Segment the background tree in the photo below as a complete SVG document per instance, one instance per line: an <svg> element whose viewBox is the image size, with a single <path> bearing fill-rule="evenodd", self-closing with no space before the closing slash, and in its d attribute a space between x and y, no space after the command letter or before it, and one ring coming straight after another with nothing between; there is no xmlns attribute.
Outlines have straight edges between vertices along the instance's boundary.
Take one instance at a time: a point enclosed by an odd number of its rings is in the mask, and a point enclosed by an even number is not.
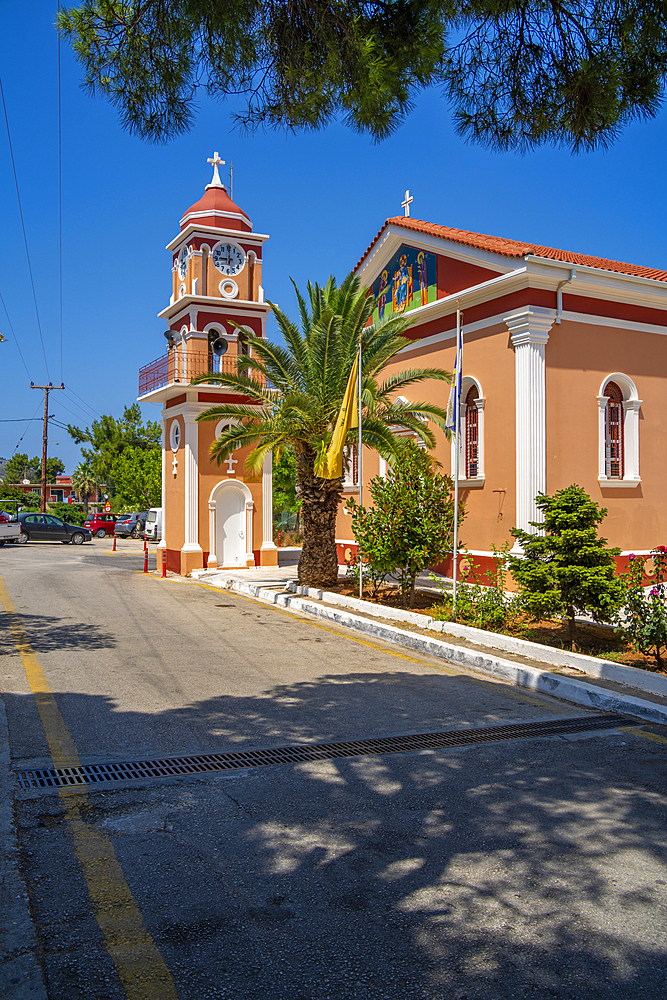
<svg viewBox="0 0 667 1000"><path fill-rule="evenodd" d="M370 574L378 584L388 576L396 576L400 584L404 607L409 596L410 607L414 607L415 585L418 574L442 560L453 551L454 499L451 478L438 473L432 456L412 442L408 442L393 459L385 476L372 479L369 485L373 506L368 508L359 505L351 497L346 506L352 514L352 531L361 548L362 559L369 564ZM459 523L464 519L464 503L459 503Z"/></svg>
<svg viewBox="0 0 667 1000"><path fill-rule="evenodd" d="M148 450L133 447L125 449L113 463L111 472L116 488L117 494L122 500L123 504L141 510L161 506L162 476L162 449L156 448Z"/></svg>
<svg viewBox="0 0 667 1000"><path fill-rule="evenodd" d="M91 448L80 448L85 462L91 467L93 473L101 484L106 484L112 492L115 487L112 472L113 462L128 448L147 450L152 449L161 444L161 425L155 421L148 421L143 425L140 406L136 403L125 407L121 418L117 419L109 415L104 415L98 420L93 422L90 428L81 429L69 424L67 430L77 444L90 443Z"/></svg>
<svg viewBox="0 0 667 1000"><path fill-rule="evenodd" d="M21 483L23 478L27 478L32 482L39 483L41 479L41 456L36 456L30 459L26 453L15 453L6 464L4 474L4 483ZM65 466L61 459L55 456L47 459L47 483L54 483L56 476L65 472Z"/></svg>
<svg viewBox="0 0 667 1000"><path fill-rule="evenodd" d="M424 415L443 428L447 412L433 404L421 402L399 403L394 396L423 379L451 380L449 374L441 369L417 368L380 379L382 371L406 344L404 334L411 321L403 315L393 316L378 324L366 325L372 316L374 299L352 274L338 287L332 276L324 287L308 284L308 301L297 291L301 323L300 330L274 303L271 308L285 341L286 348L247 334L253 355L237 357L237 374L204 375L193 382L216 382L236 391L249 402L222 403L199 414L198 421L231 418L235 421L211 446L211 456L221 463L236 447L253 446L246 464L258 473L267 454L290 445L295 453L297 492L302 502L303 546L298 568L299 582L311 586L329 586L337 581L338 568L335 538L336 516L341 497L343 478L325 479L315 474L315 461L329 445L358 349L359 336L362 340L363 442L388 459L399 452L402 442L393 431L400 428L409 430L431 448L436 438ZM350 432L349 443L355 440L357 430Z"/></svg>
<svg viewBox="0 0 667 1000"><path fill-rule="evenodd" d="M89 463L81 463L74 471L72 477L72 485L83 502L85 514L88 514L88 506L90 498L96 494L100 484Z"/></svg>
<svg viewBox="0 0 667 1000"><path fill-rule="evenodd" d="M633 119L655 115L661 101L667 64L667 6L654 0L486 0L322 0L144 0L140 5L123 0L85 0L59 15L58 22L84 68L86 87L105 96L118 109L124 126L150 140L164 141L192 128L199 86L218 99L242 94L248 105L236 120L245 127L319 128L341 116L350 127L381 140L398 127L412 108L419 90L436 85L452 108L456 126L463 136L501 148L526 148L548 142L584 149L607 144Z"/></svg>
<svg viewBox="0 0 667 1000"><path fill-rule="evenodd" d="M296 459L293 449L289 446L280 451L274 452L273 465L273 510L274 520L282 514L298 515L301 507L301 502L296 491Z"/></svg>
<svg viewBox="0 0 667 1000"><path fill-rule="evenodd" d="M562 615L568 620L570 644L574 650L575 632L575 614L588 613L595 621L611 623L615 620L626 595L623 581L615 575L615 556L620 555L620 549L607 547L607 540L598 536L597 528L607 515L607 509L601 507L577 484L550 495L538 494L535 503L544 516L544 523L528 522L543 533L532 534L515 528L510 531L523 548L523 557L509 556L509 569L522 591L524 606L535 619Z"/></svg>
<svg viewBox="0 0 667 1000"><path fill-rule="evenodd" d="M40 510L41 499L39 493L31 491L27 493L17 487L4 484L0 486L0 508L3 500L15 501L22 509L36 511ZM16 508L12 507L7 509L12 511Z"/></svg>

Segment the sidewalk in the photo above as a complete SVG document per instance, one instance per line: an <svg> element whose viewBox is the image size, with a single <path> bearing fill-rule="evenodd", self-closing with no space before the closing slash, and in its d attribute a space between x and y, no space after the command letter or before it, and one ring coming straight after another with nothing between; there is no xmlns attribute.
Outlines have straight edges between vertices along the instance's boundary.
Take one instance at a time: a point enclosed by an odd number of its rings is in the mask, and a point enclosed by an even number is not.
<svg viewBox="0 0 667 1000"><path fill-rule="evenodd" d="M612 662L452 623L435 621L417 612L388 608L354 598L297 585L296 564L276 567L232 570L202 570L192 573L193 577L212 586L234 591L267 603L330 621L512 683L571 703L601 711L621 712L648 722L667 725L667 676L616 664Z"/></svg>

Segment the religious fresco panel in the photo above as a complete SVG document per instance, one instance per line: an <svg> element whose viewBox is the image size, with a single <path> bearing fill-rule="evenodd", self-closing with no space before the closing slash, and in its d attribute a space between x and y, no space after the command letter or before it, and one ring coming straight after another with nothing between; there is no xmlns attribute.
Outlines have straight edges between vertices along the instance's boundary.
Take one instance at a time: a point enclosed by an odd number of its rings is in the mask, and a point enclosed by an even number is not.
<svg viewBox="0 0 667 1000"><path fill-rule="evenodd" d="M402 245L375 280L371 287L376 303L373 315L373 322L387 318L395 313L402 313L436 300L437 296L436 255L407 245Z"/></svg>

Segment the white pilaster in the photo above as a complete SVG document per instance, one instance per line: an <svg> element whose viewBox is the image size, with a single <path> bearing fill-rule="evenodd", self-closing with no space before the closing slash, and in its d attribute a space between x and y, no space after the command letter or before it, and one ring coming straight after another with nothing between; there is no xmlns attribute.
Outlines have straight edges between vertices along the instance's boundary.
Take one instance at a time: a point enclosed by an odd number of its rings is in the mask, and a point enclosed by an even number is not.
<svg viewBox="0 0 667 1000"><path fill-rule="evenodd" d="M642 400L638 399L630 399L623 402L624 418L625 462L624 480L631 483L637 483L641 482L639 470L639 416Z"/></svg>
<svg viewBox="0 0 667 1000"><path fill-rule="evenodd" d="M260 551L277 550L277 548L273 541L273 520L272 497L272 455L270 451L266 456L263 464L262 475L262 527L263 539Z"/></svg>
<svg viewBox="0 0 667 1000"><path fill-rule="evenodd" d="M527 307L504 318L515 350L516 450L516 502L515 525L529 532L533 530L529 522L543 520L535 502L536 494L546 492L546 374L545 349L554 317L552 311L535 307ZM514 551L522 551L515 542Z"/></svg>
<svg viewBox="0 0 667 1000"><path fill-rule="evenodd" d="M162 537L159 542L157 548L160 549L166 549L167 545L166 535L167 531L166 520L166 475L167 453L167 410L163 405L162 424L162 440L161 473L161 494L162 516Z"/></svg>
<svg viewBox="0 0 667 1000"><path fill-rule="evenodd" d="M187 406L183 410L183 416L185 424L184 456L185 472L184 534L185 540L180 552L202 552L198 539L198 426L196 422L196 418L199 408Z"/></svg>
<svg viewBox="0 0 667 1000"><path fill-rule="evenodd" d="M207 568L217 568L216 541L216 505L214 501L209 501L209 555L207 564Z"/></svg>
<svg viewBox="0 0 667 1000"><path fill-rule="evenodd" d="M607 405L609 401L608 397L604 396L597 396L598 409L598 438L599 442L598 467L599 467L598 476L599 481L603 482L607 480L606 443L606 427Z"/></svg>
<svg viewBox="0 0 667 1000"><path fill-rule="evenodd" d="M254 565L253 542L253 521L254 501L246 500L246 565Z"/></svg>

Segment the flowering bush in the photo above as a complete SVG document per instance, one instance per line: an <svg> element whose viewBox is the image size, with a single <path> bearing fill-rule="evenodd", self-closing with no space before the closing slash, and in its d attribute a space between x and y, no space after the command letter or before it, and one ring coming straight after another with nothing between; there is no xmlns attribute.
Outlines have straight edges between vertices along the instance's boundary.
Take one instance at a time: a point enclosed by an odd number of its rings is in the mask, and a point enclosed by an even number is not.
<svg viewBox="0 0 667 1000"><path fill-rule="evenodd" d="M506 565L509 547L509 543L505 543L500 549L492 545L495 567L486 573L487 585L481 585L477 583L461 582L457 589L456 612L455 617L451 591L443 594L442 604L433 606L430 613L434 619L448 621L453 620L485 630L498 632L515 626L523 614L523 601L519 594L508 594L505 589L507 572ZM477 564L473 563L471 575L476 579Z"/></svg>
<svg viewBox="0 0 667 1000"><path fill-rule="evenodd" d="M655 583L647 594L643 585L645 573L645 563L642 557L630 553L627 570L624 575L626 590L626 605L624 611L623 627L634 647L641 653L653 655L660 670L664 668L664 661L661 651L667 647L667 604L665 600L667 588L667 546L659 546L651 551L655 567Z"/></svg>

